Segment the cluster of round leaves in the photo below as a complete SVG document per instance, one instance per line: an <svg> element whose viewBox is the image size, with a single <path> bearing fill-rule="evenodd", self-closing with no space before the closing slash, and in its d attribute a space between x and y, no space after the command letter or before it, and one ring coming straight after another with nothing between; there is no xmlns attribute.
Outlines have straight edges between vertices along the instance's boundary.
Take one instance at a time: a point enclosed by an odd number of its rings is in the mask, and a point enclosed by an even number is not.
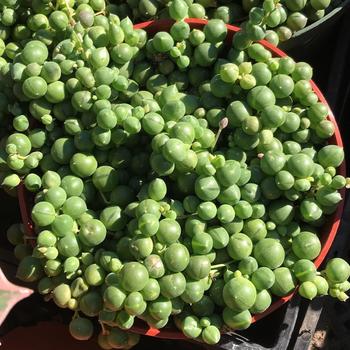
<svg viewBox="0 0 350 350"><path fill-rule="evenodd" d="M20 262L17 274L24 282L38 281L38 291L59 306L76 311L69 330L76 339L88 339L92 334L91 318L97 318L103 327L98 341L103 349L130 347L139 339L117 329L129 330L139 317L152 327L163 328L172 318L186 336L213 344L218 342L223 324L234 329L245 329L251 324L251 314L261 313L269 307L274 297L288 295L298 282L309 282L299 290L310 299L314 296L310 291L316 285L317 295L324 295L331 283L331 294L343 300L350 268L346 262L338 259L327 268L319 290L321 276L309 272L312 262L320 253L319 229L341 200L340 190L347 185L347 180L336 172L344 157L343 148L326 143L334 133L334 125L326 119L328 110L313 91L310 83L312 68L304 62L296 63L290 58L274 58L261 44L254 44L244 51L224 44L228 30L222 20L212 19L202 30L190 28L181 18L166 32L158 32L150 39L144 30L135 30L129 18L121 19L113 12L115 8L96 1L82 4L57 3L55 8L34 0L31 8L3 33L5 47L0 65L3 111L0 157L2 184L13 189L22 183L33 198L31 215L35 228L36 240L32 250L21 227L12 227L8 234ZM28 27L19 41L17 34L24 22ZM15 3L12 8L21 8L25 5ZM173 16L180 9L173 7Z"/></svg>
<svg viewBox="0 0 350 350"><path fill-rule="evenodd" d="M172 18L176 20L180 20L185 18L216 19L222 20L228 24L241 24L247 41L251 40L253 41L265 39L276 45L280 42L287 41L292 37L293 33L298 31L310 24L324 17L327 10L331 4L331 0L289 0L285 1L275 0L242 0L230 1L220 0L216 1L210 0L173 0L169 1L151 0L142 0L140 1L126 1L116 6L116 12L121 18L129 16L136 23L151 19L159 19Z"/></svg>
<svg viewBox="0 0 350 350"><path fill-rule="evenodd" d="M218 18L222 19L227 23L234 23L240 20L246 16L251 6L251 1L239 0L230 1L224 0L173 0L169 1L155 0L142 0L138 1L124 1L117 6L117 13L122 18L128 16L132 19L134 23L138 23L152 19L163 19L183 16L181 19L185 17L205 19L206 18Z"/></svg>
<svg viewBox="0 0 350 350"><path fill-rule="evenodd" d="M310 1L304 0L289 0L285 1L273 0L264 0L261 4L259 0L256 5L254 0L251 9L250 7L248 18L242 25L242 30L235 40L235 46L240 49L246 48L253 42L264 39L277 46L281 42L288 41L294 33L306 27L310 23L314 22L320 19L325 15L325 11L331 4L331 0L314 0Z"/></svg>

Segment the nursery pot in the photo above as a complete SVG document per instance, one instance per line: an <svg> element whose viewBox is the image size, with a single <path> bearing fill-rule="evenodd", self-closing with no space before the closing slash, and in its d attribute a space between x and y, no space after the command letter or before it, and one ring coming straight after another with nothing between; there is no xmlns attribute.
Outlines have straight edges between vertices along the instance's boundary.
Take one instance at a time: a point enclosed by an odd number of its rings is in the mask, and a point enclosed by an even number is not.
<svg viewBox="0 0 350 350"><path fill-rule="evenodd" d="M308 55L311 52L315 51L323 45L323 43L327 41L332 34L332 30L348 5L350 4L350 0L334 0L331 4L328 13L324 17L313 23L309 24L304 28L294 33L292 37L288 41L280 43L280 47L284 50L288 51L289 54L294 55L292 54L302 55L306 51Z"/></svg>

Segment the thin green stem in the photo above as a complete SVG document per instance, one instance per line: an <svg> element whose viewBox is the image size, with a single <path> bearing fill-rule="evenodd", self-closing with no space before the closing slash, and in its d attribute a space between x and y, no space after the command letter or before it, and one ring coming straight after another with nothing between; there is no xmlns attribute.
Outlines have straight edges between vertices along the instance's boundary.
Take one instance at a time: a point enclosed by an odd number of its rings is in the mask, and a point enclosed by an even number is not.
<svg viewBox="0 0 350 350"><path fill-rule="evenodd" d="M109 205L110 203L105 196L100 190L99 193L102 199L105 204Z"/></svg>
<svg viewBox="0 0 350 350"><path fill-rule="evenodd" d="M108 330L106 328L104 324L100 319L99 322L99 323L101 327L102 333L103 335L107 335L108 334Z"/></svg>
<svg viewBox="0 0 350 350"><path fill-rule="evenodd" d="M74 11L69 5L68 0L64 0L65 4L67 8L69 20L71 26L73 30L72 32L72 36L74 37L77 47L81 52L83 56L84 60L88 62L87 58L88 58L83 46L83 40L80 34L75 32L74 27L76 24L76 22L74 18L73 17Z"/></svg>
<svg viewBox="0 0 350 350"><path fill-rule="evenodd" d="M68 11L68 15L71 26L72 26L73 28L76 23L75 19L73 17L72 13L74 13L73 9L69 6L68 0L64 0L66 6Z"/></svg>
<svg viewBox="0 0 350 350"><path fill-rule="evenodd" d="M234 261L230 261L230 262L220 264L214 265L211 266L212 269L216 269L226 267L232 264Z"/></svg>
<svg viewBox="0 0 350 350"><path fill-rule="evenodd" d="M22 156L18 154L16 154L17 158L21 160L24 160L28 157L26 156Z"/></svg>
<svg viewBox="0 0 350 350"><path fill-rule="evenodd" d="M211 270L209 275L212 280L215 280L217 277L222 276L222 270Z"/></svg>

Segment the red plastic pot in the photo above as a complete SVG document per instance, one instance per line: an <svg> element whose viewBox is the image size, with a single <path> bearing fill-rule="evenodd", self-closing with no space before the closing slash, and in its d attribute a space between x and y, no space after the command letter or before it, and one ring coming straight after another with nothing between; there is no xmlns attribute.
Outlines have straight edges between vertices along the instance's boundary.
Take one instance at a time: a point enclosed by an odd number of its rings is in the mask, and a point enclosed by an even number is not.
<svg viewBox="0 0 350 350"><path fill-rule="evenodd" d="M324 226L321 236L322 249L320 254L314 262L318 268L325 258L335 238L340 222L342 215L344 202L342 201L339 205L336 212L332 215ZM149 328L146 323L140 321L130 330L136 333L162 338L173 339L186 339L185 335L176 328L166 327L161 330ZM26 227L28 235L34 236L33 225L30 218L30 206L28 203L25 189L22 185L19 189L19 201L22 219ZM171 20L159 20L140 23L134 26L135 29L143 29L151 36L160 31L169 31L171 26L174 22ZM260 320L274 311L290 300L296 291L284 297L277 299L265 312L253 316L253 322ZM329 110L328 120L332 121L335 127L335 135L330 139L329 143L343 147L341 136L335 119L330 109ZM271 52L274 57L282 57L287 56L284 52L272 45L266 41L259 42ZM194 19L186 19L192 28L202 29L207 22L206 20ZM230 44L234 35L240 28L231 25L227 25L228 31L226 42ZM320 101L328 106L327 102L315 83L311 81L312 86ZM346 173L345 160L338 169L338 174L345 176ZM344 188L340 193L344 199L345 193Z"/></svg>

